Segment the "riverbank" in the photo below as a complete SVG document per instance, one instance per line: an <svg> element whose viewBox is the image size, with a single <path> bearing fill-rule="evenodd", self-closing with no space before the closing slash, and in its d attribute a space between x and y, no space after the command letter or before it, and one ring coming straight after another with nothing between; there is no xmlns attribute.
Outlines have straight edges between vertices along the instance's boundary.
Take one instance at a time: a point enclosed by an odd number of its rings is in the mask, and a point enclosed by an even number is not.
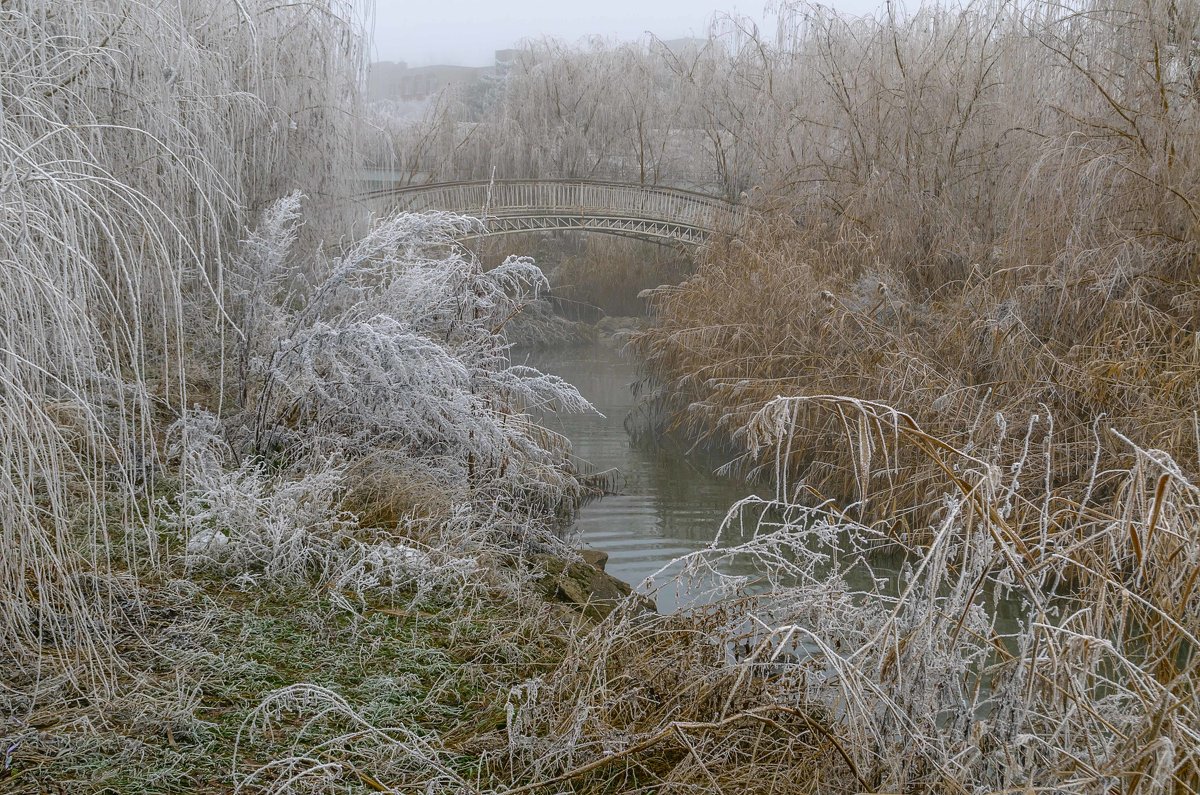
<svg viewBox="0 0 1200 795"><path fill-rule="evenodd" d="M374 490L352 497L362 516L392 517L316 543L319 565L267 579L261 567L295 556L289 546L251 547L257 559L231 555L224 545L262 543L267 514L205 536L223 567L198 566L186 579L143 578L131 602L142 614L112 691L80 700L72 682L60 678L40 694L55 707L9 715L5 791L162 792L387 792L412 788L479 793L729 790L782 793L890 791L897 780L929 792L969 788L982 768L1061 776L1064 749L1044 749L1015 760L996 732L1045 733L1064 721L1095 722L1080 742L1109 742L1116 709L1132 727L1159 720L1188 682L1164 666L1139 683L1166 699L1155 703L1124 690L1129 680L1095 674L1118 655L1132 668L1147 654L1188 642L1187 630L1166 622L1107 650L1059 641L1079 624L1050 597L1064 574L1089 573L1057 549L1058 537L1033 551L1006 534L1004 498L965 452L943 445L925 450L962 475L943 492L947 513L932 542L911 543L903 569L873 565L873 545L890 539L830 503L810 504L788 492L785 472L772 495L750 496L721 523L722 532L737 529L739 544L686 550L678 574L705 584L705 601L669 615L653 613L614 584L599 603L582 590L596 575L535 526L442 515L431 521L396 520L395 495ZM1140 500L1132 529L1153 554L1173 560L1189 554L1176 529L1196 512L1186 482L1157 480L1165 462L1145 454L1141 469L1126 471L1123 493ZM1083 586L1087 598L1114 598L1137 589L1163 603L1169 582L1111 568ZM784 400L749 427L750 440L770 449L787 445L792 405ZM971 763L948 769L941 751L913 738L952 740ZM1096 774L1119 781L1146 750L1126 743L1116 767ZM1064 685L1105 689L1073 701L1052 698ZM1111 529L1127 528L1093 502L1087 516ZM440 508L408 487L407 504L427 512ZM919 445L926 437L902 425L895 437ZM996 608L1001 596L1019 609L1003 623ZM1029 656L1037 642L1055 643L1053 656ZM159 495L167 503L196 506L177 493ZM388 557L357 558L355 543ZM352 561L352 579L327 575Z"/></svg>

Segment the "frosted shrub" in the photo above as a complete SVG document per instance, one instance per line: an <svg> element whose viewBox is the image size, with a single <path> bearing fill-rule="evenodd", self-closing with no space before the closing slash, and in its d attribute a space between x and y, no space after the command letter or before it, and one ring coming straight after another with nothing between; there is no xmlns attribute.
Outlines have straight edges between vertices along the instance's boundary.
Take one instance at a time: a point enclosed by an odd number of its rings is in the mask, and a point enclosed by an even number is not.
<svg viewBox="0 0 1200 795"><path fill-rule="evenodd" d="M241 375L235 409L225 418L193 410L172 430L183 486L170 520L185 537L185 563L271 587L315 582L343 593L457 582L474 571L480 531L514 535L581 493L567 465L565 440L542 430L521 412L532 407L576 411L591 409L576 390L558 378L508 363L504 326L546 283L531 260L514 257L488 272L453 239L476 228L475 220L449 215L400 215L382 221L335 259L304 260L293 250L300 235L302 196L293 193L266 210L259 229L247 235L228 282L241 334L236 346ZM342 503L360 472L377 479L389 468L398 473L392 487L416 484L443 492L448 512L423 522L415 516L393 516L391 527L363 528ZM423 548L416 537L436 536L437 549Z"/></svg>
<svg viewBox="0 0 1200 795"><path fill-rule="evenodd" d="M558 378L508 362L504 327L547 283L531 259L512 257L489 272L454 239L479 227L474 219L444 214L402 214L382 220L337 258L300 263L292 248L296 240L301 196L292 194L267 211L259 230L249 235L231 284L255 285L240 322L245 330L240 359L245 362L241 414L231 424L242 454L303 459L339 455L350 461L389 450L417 460L459 499L487 504L501 497L546 508L576 497L579 485L564 468L565 441L537 429L521 412L530 408L575 411L591 410L578 391Z"/></svg>
<svg viewBox="0 0 1200 795"><path fill-rule="evenodd" d="M414 585L423 589L451 585L475 570L474 559L420 549L411 542L361 533L355 518L340 507L346 468L345 463L309 461L303 475L270 470L261 460L245 459L235 464L231 449L218 436L219 422L208 412L194 411L173 428L177 451L182 453L181 474L185 485L165 521L177 529L184 543L184 562L188 569L221 573L240 585L279 588L315 585L330 589L335 599L372 592L382 593Z"/></svg>
<svg viewBox="0 0 1200 795"><path fill-rule="evenodd" d="M262 462L246 460L227 468L226 464L231 458L229 451L211 432L216 420L206 413L196 412L180 423L176 430L189 441L181 474L186 485L179 498L175 520L186 532L185 561L190 568L211 566L252 579L262 578L269 582L293 582L309 574L320 574L325 562L322 547L332 543L354 525L337 507L343 468L331 463L293 479L271 476Z"/></svg>

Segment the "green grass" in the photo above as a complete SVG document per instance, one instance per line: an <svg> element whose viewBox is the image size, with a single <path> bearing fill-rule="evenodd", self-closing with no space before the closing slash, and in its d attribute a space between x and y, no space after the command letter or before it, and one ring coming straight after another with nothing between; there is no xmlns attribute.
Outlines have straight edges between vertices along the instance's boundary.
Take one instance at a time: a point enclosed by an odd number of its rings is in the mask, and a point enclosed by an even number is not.
<svg viewBox="0 0 1200 795"><path fill-rule="evenodd" d="M166 604L148 628L158 654L126 689L130 694L107 706L105 723L85 729L61 713L48 720L37 740L24 742L15 755L10 776L0 780L0 792L56 792L152 794L226 792L232 788L233 750L239 729L269 692L297 683L317 684L341 695L375 726L405 726L426 737L469 737L504 726L504 690L492 685L498 669L478 653L493 636L499 616L510 607L499 595L486 596L477 613L466 614L436 600L397 608L365 609L361 615L349 615L318 595L296 592L259 599L210 583L186 601ZM246 772L267 761L288 755L290 735L276 732L250 735L239 749L239 772ZM458 752L455 764L465 776L479 765L478 753ZM334 720L327 726L309 727L308 739L320 742L322 729L335 738L342 730Z"/></svg>

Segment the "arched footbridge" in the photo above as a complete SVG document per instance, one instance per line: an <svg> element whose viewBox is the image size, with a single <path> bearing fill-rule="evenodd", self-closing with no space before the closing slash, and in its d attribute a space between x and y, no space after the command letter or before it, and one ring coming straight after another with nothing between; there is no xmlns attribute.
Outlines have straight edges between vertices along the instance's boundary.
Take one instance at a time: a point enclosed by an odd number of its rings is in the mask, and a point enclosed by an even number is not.
<svg viewBox="0 0 1200 795"><path fill-rule="evenodd" d="M447 211L482 218L488 235L557 230L581 230L700 245L714 235L733 234L743 217L744 209L717 197L681 189L610 182L575 180L505 180L407 185L378 189L366 195L371 205L381 211Z"/></svg>

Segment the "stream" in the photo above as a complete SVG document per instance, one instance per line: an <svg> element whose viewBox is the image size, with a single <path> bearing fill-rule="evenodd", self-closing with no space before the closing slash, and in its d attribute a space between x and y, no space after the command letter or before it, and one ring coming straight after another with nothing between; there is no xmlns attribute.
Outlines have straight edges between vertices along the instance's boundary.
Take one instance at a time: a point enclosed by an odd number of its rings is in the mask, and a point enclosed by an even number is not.
<svg viewBox="0 0 1200 795"><path fill-rule="evenodd" d="M577 515L574 529L583 545L610 553L606 571L644 591L643 580L678 557L710 545L728 510L738 500L756 492L754 486L739 479L718 476L714 471L724 462L715 456L687 455L675 445L636 444L626 431L624 420L637 399L630 388L639 376L637 363L621 357L612 346L596 345L532 352L518 357L544 372L555 374L576 386L603 416L546 414L543 424L571 440L575 454L593 473L616 468L621 473L620 493L587 502ZM657 596L659 611L668 612L676 607L677 595L660 591ZM737 538L722 538L722 546L736 543Z"/></svg>

